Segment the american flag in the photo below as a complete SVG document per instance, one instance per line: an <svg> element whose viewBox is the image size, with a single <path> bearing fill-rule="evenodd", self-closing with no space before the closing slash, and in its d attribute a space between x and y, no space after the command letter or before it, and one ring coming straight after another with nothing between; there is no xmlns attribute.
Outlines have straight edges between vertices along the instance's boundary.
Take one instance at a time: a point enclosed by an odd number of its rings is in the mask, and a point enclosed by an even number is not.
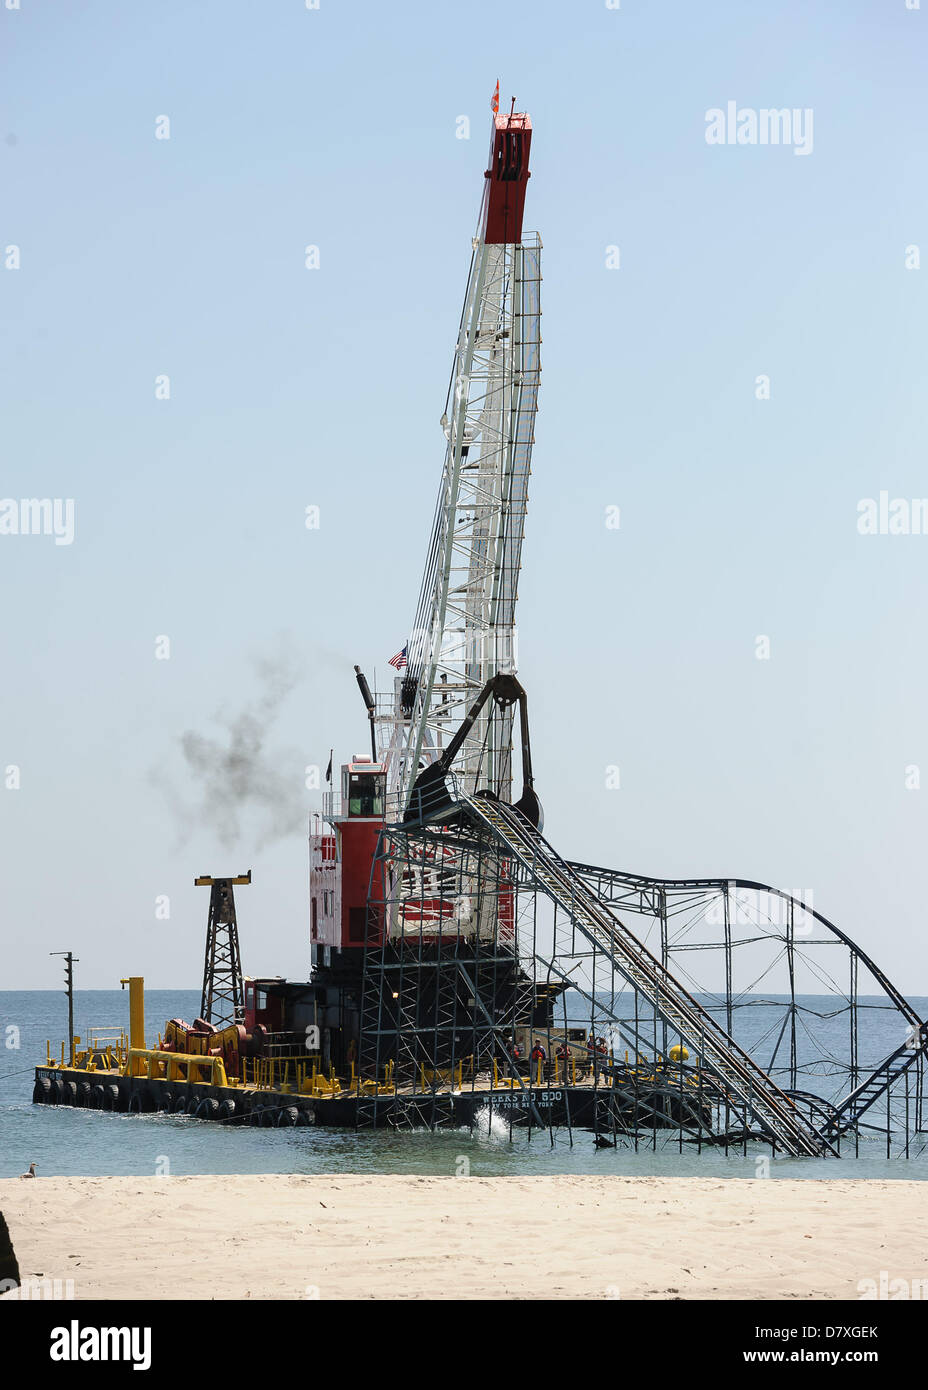
<svg viewBox="0 0 928 1390"><path fill-rule="evenodd" d="M389 664L398 670L407 666L407 643L402 650L389 659Z"/></svg>

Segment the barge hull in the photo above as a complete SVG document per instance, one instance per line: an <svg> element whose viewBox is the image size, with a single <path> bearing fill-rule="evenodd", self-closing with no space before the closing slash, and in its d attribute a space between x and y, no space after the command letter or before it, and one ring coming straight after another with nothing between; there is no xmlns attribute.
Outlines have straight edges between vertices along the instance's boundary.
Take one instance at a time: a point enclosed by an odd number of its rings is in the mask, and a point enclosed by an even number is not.
<svg viewBox="0 0 928 1390"><path fill-rule="evenodd" d="M174 1113L222 1123L285 1127L318 1125L335 1128L472 1128L496 1117L515 1128L577 1128L596 1132L632 1133L636 1128L676 1127L680 1120L679 1093L670 1090L644 1095L625 1088L542 1085L521 1088L364 1095L354 1093L325 1097L247 1087L182 1082L65 1067L36 1067L33 1103L72 1106L130 1114ZM708 1130L711 1116L705 1109L701 1122ZM699 1128L694 1111L692 1128Z"/></svg>

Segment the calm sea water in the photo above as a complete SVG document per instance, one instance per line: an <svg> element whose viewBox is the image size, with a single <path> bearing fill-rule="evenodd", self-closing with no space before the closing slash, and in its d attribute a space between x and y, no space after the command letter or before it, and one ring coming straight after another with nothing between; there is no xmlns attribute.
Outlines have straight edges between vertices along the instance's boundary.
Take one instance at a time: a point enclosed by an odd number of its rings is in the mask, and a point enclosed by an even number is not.
<svg viewBox="0 0 928 1390"><path fill-rule="evenodd" d="M67 1029L67 1001L57 992L0 992L0 1177L16 1176L34 1161L41 1176L151 1175L168 1168L172 1174L313 1173L407 1173L451 1176L466 1157L472 1174L482 1176L568 1173L755 1178L757 1157L769 1153L762 1147L745 1155L677 1148L659 1135L657 1151L642 1143L640 1150L595 1150L591 1135L575 1132L572 1148L566 1131L556 1133L553 1145L547 1133L509 1138L509 1130L395 1133L389 1130L355 1132L307 1128L278 1130L219 1126L180 1116L134 1116L32 1105L33 1066L45 1058L46 1038L56 1050ZM928 1178L928 1135L920 1135L912 1145L912 1158L885 1158L885 1142L878 1139L862 1144L861 1156L827 1160L774 1159L770 1175L794 1178L857 1177ZM801 1001L809 1011L797 1046L800 1059L828 1061L846 1046L847 1018L834 998L812 997ZM91 1026L128 1027L128 992L82 991L75 994L75 1032L84 1038ZM772 1004L755 1002L738 1010L734 1035L766 1066L778 1044ZM200 1008L198 991L146 991L148 1044L153 1044L166 1019L175 1016L193 1018ZM864 1010L861 1021L861 1061L875 1064L899 1044L899 1019L895 1014ZM910 1001L924 1018L928 1000Z"/></svg>

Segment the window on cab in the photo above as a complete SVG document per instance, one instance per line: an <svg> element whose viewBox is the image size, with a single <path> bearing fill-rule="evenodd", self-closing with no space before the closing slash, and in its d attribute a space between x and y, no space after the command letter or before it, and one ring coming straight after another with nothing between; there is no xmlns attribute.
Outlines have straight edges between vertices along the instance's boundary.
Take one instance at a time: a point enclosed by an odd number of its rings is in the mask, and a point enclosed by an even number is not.
<svg viewBox="0 0 928 1390"><path fill-rule="evenodd" d="M385 775L381 773L350 773L349 778L349 803L348 810L349 816L370 817L384 815L384 797Z"/></svg>

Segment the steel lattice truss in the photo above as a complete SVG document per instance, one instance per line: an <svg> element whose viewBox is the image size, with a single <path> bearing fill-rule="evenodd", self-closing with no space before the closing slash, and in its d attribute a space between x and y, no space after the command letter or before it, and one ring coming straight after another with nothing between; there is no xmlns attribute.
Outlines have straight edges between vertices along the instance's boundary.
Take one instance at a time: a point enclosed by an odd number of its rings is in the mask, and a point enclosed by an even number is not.
<svg viewBox="0 0 928 1390"><path fill-rule="evenodd" d="M233 883L245 883L245 878L204 878L196 881L211 888L200 1015L219 1029L241 1022L244 1016L243 981Z"/></svg>
<svg viewBox="0 0 928 1390"><path fill-rule="evenodd" d="M540 239L528 234L520 244L487 245L476 239L442 426L446 437L445 461L430 547L414 627L408 642L408 669L391 696L377 699L381 746L387 748L388 790L402 811L417 770L434 758L491 675L516 669L515 614L540 368ZM461 751L457 767L466 788L490 784L508 799L510 789L511 717L487 712L480 717Z"/></svg>

